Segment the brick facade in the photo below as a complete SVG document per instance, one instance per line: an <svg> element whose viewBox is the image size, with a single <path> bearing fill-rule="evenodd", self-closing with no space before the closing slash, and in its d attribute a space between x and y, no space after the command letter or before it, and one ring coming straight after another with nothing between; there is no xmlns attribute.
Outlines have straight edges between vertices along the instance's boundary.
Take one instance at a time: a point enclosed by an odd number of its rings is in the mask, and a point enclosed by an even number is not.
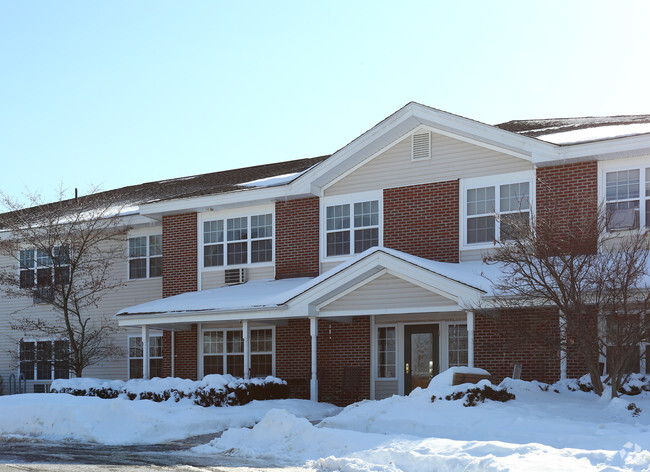
<svg viewBox="0 0 650 472"><path fill-rule="evenodd" d="M364 398L370 398L370 332L369 317L354 317L351 323L334 322L323 319L319 320L319 331L317 339L317 358L319 382L319 400L340 405L346 405ZM287 326L277 326L276 331L276 375L289 383L291 396L297 398L309 398L311 373L311 339L308 319L290 320ZM356 390L345 393L344 388L344 373L346 367L360 367L360 382Z"/></svg>
<svg viewBox="0 0 650 472"><path fill-rule="evenodd" d="M162 227L163 253L163 298L183 293L197 291L197 213L192 213L178 215L164 216Z"/></svg>
<svg viewBox="0 0 650 472"><path fill-rule="evenodd" d="M276 202L275 209L275 262L277 279L295 277L316 277L319 272L319 197L308 198Z"/></svg>
<svg viewBox="0 0 650 472"><path fill-rule="evenodd" d="M162 225L163 247L163 298L183 293L197 291L197 230L197 213L192 213L178 215L164 216ZM175 333L175 365L174 376L183 378L197 379L197 325L192 325L190 331L180 331ZM163 375L167 376L171 375L171 334L168 330L163 335Z"/></svg>
<svg viewBox="0 0 650 472"><path fill-rule="evenodd" d="M459 262L459 184L458 180L386 189L383 194L384 230L383 240L384 246L421 257L444 262Z"/></svg>

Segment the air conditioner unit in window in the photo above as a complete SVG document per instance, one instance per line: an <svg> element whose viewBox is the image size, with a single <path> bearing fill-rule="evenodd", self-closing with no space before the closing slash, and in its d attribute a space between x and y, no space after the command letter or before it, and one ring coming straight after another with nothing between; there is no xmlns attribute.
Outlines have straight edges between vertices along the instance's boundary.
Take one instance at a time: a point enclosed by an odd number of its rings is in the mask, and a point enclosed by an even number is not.
<svg viewBox="0 0 650 472"><path fill-rule="evenodd" d="M225 281L226 285L232 285L241 284L246 282L246 268L240 268L236 269L225 269Z"/></svg>
<svg viewBox="0 0 650 472"><path fill-rule="evenodd" d="M639 214L638 208L622 208L620 209L616 209L610 212L607 226L609 230L626 230L638 228Z"/></svg>

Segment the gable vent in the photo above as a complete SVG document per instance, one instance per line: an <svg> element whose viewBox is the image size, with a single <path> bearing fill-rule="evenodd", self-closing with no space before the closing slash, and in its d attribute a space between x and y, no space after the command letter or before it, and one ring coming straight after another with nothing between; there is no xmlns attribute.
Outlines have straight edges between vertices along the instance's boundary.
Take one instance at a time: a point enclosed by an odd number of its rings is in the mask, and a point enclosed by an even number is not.
<svg viewBox="0 0 650 472"><path fill-rule="evenodd" d="M420 133L412 135L412 160L422 160L431 158L431 136L429 132L424 133Z"/></svg>
<svg viewBox="0 0 650 472"><path fill-rule="evenodd" d="M246 282L246 272L245 268L240 268L236 269L225 269L225 285L232 285L241 284Z"/></svg>

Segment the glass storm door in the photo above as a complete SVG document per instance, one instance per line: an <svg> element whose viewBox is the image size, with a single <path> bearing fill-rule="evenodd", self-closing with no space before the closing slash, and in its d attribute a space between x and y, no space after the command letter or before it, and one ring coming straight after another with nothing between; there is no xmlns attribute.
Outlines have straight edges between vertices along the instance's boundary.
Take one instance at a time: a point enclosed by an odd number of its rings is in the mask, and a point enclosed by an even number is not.
<svg viewBox="0 0 650 472"><path fill-rule="evenodd" d="M406 325L404 328L404 353L405 363L404 367L405 381L405 395L409 393L417 387L426 388L432 377L438 374L439 370L439 336L438 325Z"/></svg>

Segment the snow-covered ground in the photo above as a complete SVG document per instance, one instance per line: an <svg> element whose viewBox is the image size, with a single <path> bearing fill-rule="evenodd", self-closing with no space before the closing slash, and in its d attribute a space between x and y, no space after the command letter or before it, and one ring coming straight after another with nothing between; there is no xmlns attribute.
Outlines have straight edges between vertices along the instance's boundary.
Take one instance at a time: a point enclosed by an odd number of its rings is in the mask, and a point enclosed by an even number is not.
<svg viewBox="0 0 650 472"><path fill-rule="evenodd" d="M57 394L0 397L0 437L16 435L62 440L94 441L107 444L153 443L227 429L222 436L194 449L196 453L263 459L270 465L306 467L319 470L365 471L484 471L594 471L650 471L650 392L612 400L589 393L569 391L566 384L543 391L538 383L507 380L500 385L516 395L516 400L504 403L489 401L465 408L462 400L447 401L444 396L468 386L449 387L450 373L443 373L425 390L418 389L407 397L394 397L379 401L363 401L342 410L329 405L297 400L254 402L245 406L221 408L205 408L193 405L189 401L154 403L150 401L106 400ZM636 413L628 408L631 401L642 410ZM316 425L309 421L326 418Z"/></svg>

